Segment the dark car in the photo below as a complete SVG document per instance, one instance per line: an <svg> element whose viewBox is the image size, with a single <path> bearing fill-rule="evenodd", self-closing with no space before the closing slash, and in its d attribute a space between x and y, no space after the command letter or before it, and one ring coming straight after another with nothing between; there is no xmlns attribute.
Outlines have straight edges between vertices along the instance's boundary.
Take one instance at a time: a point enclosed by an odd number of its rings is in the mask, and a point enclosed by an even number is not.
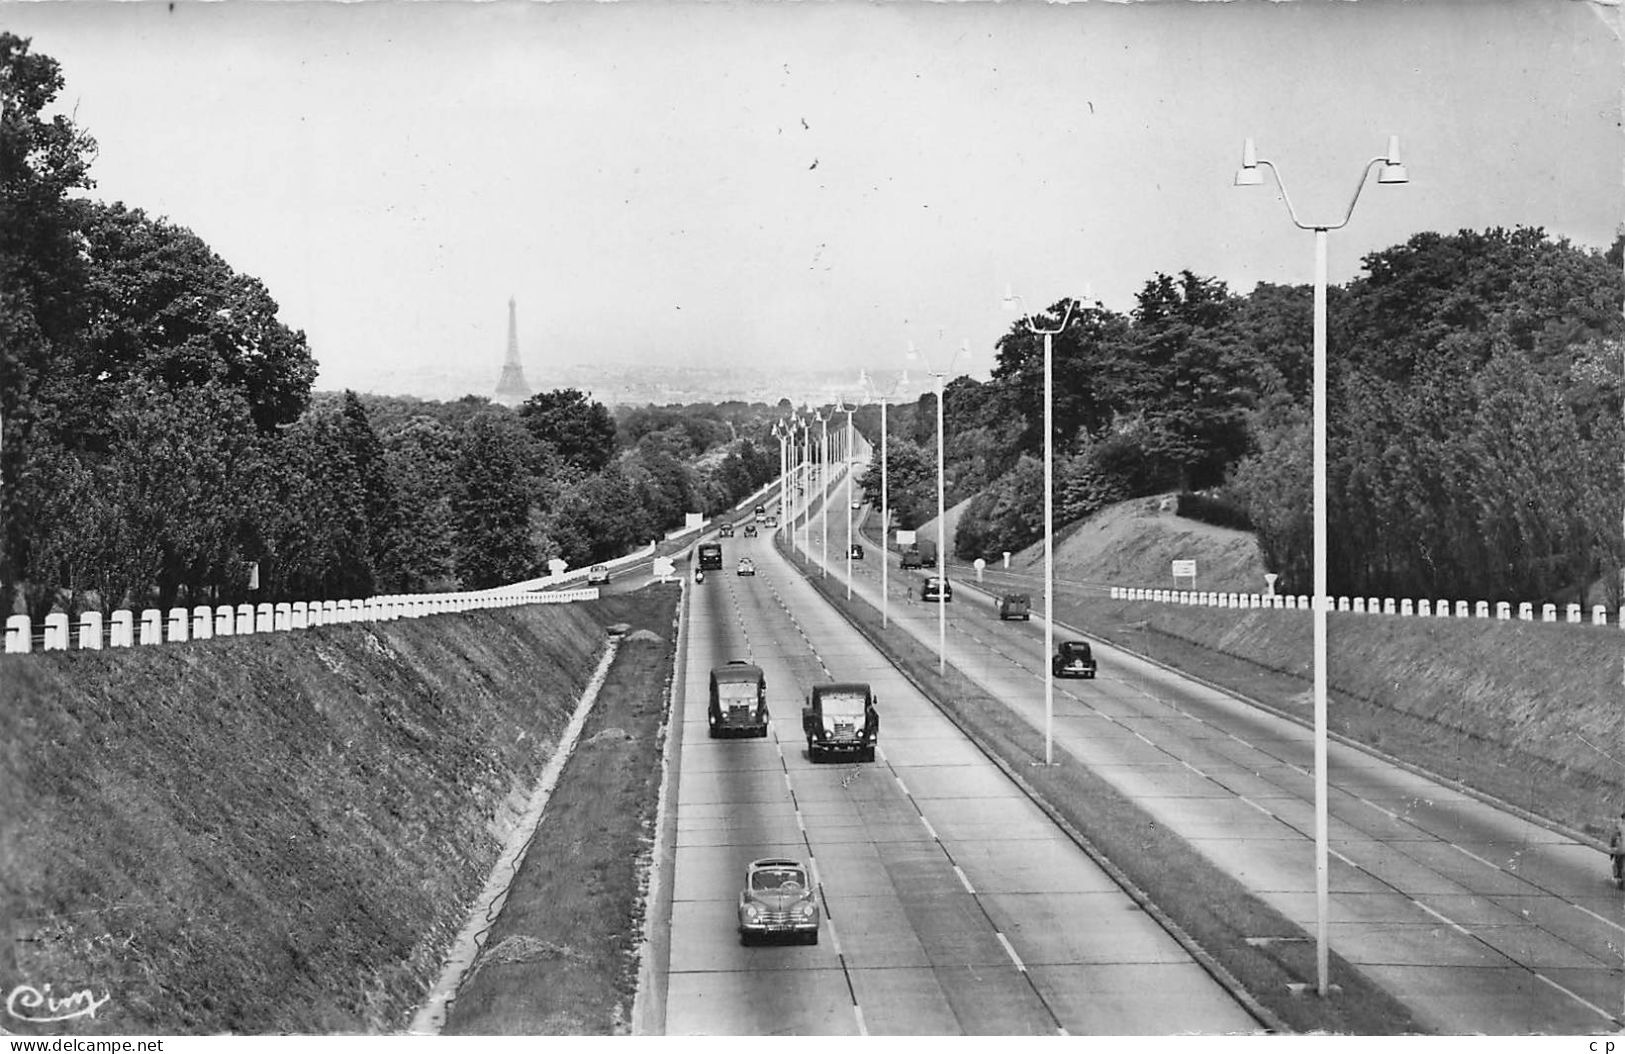
<svg viewBox="0 0 1625 1054"><path fill-rule="evenodd" d="M1030 620L1030 599L1027 594L1017 593L1003 594L994 602L998 616L1002 620L1015 619Z"/></svg>
<svg viewBox="0 0 1625 1054"><path fill-rule="evenodd" d="M879 722L875 699L868 683L838 683L815 685L809 694L803 712L803 728L807 743L809 759L815 763L829 755L851 755L857 760L874 762Z"/></svg>
<svg viewBox="0 0 1625 1054"><path fill-rule="evenodd" d="M951 602L953 598L953 592L951 584L947 579L939 576L931 576L922 583L921 590L921 601Z"/></svg>
<svg viewBox="0 0 1625 1054"><path fill-rule="evenodd" d="M855 543L851 545L849 554L851 559L855 559L860 560L865 558L864 547L860 544Z"/></svg>
<svg viewBox="0 0 1625 1054"><path fill-rule="evenodd" d="M741 660L735 660L711 670L709 680L708 731L711 738L740 735L758 737L767 737L769 717L764 673L760 667Z"/></svg>
<svg viewBox="0 0 1625 1054"><path fill-rule="evenodd" d="M766 858L752 861L747 867L744 889L740 893L737 909L738 929L742 943L749 944L761 936L796 936L810 944L818 944L820 916L816 893L805 865L796 859Z"/></svg>
<svg viewBox="0 0 1625 1054"><path fill-rule="evenodd" d="M1060 643L1052 660L1052 672L1055 677L1072 677L1095 678L1097 670L1097 664L1092 654L1091 646L1088 641L1074 640Z"/></svg>
<svg viewBox="0 0 1625 1054"><path fill-rule="evenodd" d="M747 523L744 527L743 533L744 537L758 537L758 530L755 523Z"/></svg>
<svg viewBox="0 0 1625 1054"><path fill-rule="evenodd" d="M726 538L730 538L734 536L734 525L731 523L724 523L719 526L718 533L719 537Z"/></svg>

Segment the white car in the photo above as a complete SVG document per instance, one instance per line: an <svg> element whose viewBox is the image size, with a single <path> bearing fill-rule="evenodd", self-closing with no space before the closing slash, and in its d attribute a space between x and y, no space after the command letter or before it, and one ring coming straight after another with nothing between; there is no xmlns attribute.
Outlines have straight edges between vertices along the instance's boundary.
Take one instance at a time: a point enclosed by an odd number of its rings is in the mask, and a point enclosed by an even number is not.
<svg viewBox="0 0 1625 1054"><path fill-rule="evenodd" d="M755 576L756 573L753 561L749 558L742 558L739 562L737 572L737 576Z"/></svg>
<svg viewBox="0 0 1625 1054"><path fill-rule="evenodd" d="M600 564L591 566L586 577L586 585L607 585L610 581L610 571L607 566Z"/></svg>

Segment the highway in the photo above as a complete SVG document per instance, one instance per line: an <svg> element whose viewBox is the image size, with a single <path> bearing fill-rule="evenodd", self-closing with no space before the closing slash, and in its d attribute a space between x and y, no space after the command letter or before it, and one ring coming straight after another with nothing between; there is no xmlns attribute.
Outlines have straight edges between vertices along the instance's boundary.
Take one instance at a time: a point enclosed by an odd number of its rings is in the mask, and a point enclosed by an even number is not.
<svg viewBox="0 0 1625 1054"><path fill-rule="evenodd" d="M1625 927L1621 895L1609 883L1606 857L1575 839L1360 750L1333 743L1330 750L1331 947L1413 1008L1420 1020L1447 1034L1589 1034L1619 1030L1625 993L1621 956ZM1313 860L1312 738L1306 728L1100 643L1098 680L1058 682L1054 725L1058 755L1088 765L1312 935L1316 925ZM1047 671L1039 596L1031 623L997 621L988 598L959 581L949 610L949 661L1039 729L1043 727L1043 679ZM891 565L891 624L935 649L937 607L918 602L919 575ZM879 606L881 550L870 545L867 560L853 562L855 592ZM845 516L831 516L829 577L845 582ZM811 525L812 560L823 553L820 516Z"/></svg>
<svg viewBox="0 0 1625 1054"><path fill-rule="evenodd" d="M673 806L676 810L664 1030L668 1034L1216 1034L1259 1031L1261 1026L863 640L821 601L765 537L725 541L725 568L690 590ZM764 856L793 856L812 864L825 912L822 940L816 946L742 946L736 930L735 906L747 861ZM881 709L880 758L875 764L810 764L799 724L803 694L812 683L836 679L870 681ZM739 657L765 670L772 716L768 739L710 740L706 731L708 669ZM759 572L753 579L733 573L740 555L752 556Z"/></svg>

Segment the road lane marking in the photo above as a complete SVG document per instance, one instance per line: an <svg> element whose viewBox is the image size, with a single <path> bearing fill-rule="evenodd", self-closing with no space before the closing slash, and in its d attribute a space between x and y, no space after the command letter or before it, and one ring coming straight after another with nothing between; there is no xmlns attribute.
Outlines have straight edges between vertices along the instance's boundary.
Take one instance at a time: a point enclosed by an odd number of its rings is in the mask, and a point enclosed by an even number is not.
<svg viewBox="0 0 1625 1054"><path fill-rule="evenodd" d="M1576 909L1618 930L1625 931L1625 926L1617 922L1580 905L1572 904Z"/></svg>
<svg viewBox="0 0 1625 1054"><path fill-rule="evenodd" d="M1477 939L1471 932L1458 923L1418 900L1410 898L1412 903L1457 931L1461 934L1470 938Z"/></svg>
<svg viewBox="0 0 1625 1054"><path fill-rule="evenodd" d="M1618 1019L1614 1015L1590 1002L1576 993L1537 971L1531 971L1535 977L1611 1022L1617 1023Z"/></svg>
<svg viewBox="0 0 1625 1054"><path fill-rule="evenodd" d="M894 779L901 792L906 796L911 797L907 789L900 776L894 776Z"/></svg>
<svg viewBox="0 0 1625 1054"><path fill-rule="evenodd" d="M855 1017L859 1035L865 1037L869 1036L861 1007L855 1000L853 1006Z"/></svg>
<svg viewBox="0 0 1625 1054"><path fill-rule="evenodd" d="M930 837L935 841L940 841L940 838L927 818L922 814L920 814L921 821Z"/></svg>
<svg viewBox="0 0 1625 1054"><path fill-rule="evenodd" d="M1274 815L1270 810L1242 795L1237 795L1238 799L1242 802L1267 816L1274 819Z"/></svg>
<svg viewBox="0 0 1625 1054"><path fill-rule="evenodd" d="M1470 851L1455 843L1448 843L1453 848L1464 855L1494 870L1498 871L1502 870L1499 865L1480 856Z"/></svg>
<svg viewBox="0 0 1625 1054"><path fill-rule="evenodd" d="M1003 947L1015 965L1018 971L1024 974L1027 972L1025 965L1022 961L1009 941L1001 931L995 930L995 936Z"/></svg>
<svg viewBox="0 0 1625 1054"><path fill-rule="evenodd" d="M953 869L968 894L975 896L976 892L967 876L958 864L953 864Z"/></svg>

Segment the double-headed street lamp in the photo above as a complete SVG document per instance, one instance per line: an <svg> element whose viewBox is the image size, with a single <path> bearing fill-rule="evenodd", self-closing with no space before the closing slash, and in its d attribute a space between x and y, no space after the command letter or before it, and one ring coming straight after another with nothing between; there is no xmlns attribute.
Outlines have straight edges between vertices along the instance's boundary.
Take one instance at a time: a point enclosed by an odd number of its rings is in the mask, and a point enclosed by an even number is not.
<svg viewBox="0 0 1625 1054"><path fill-rule="evenodd" d="M936 561L936 570L944 585L943 595L938 596L939 628L939 675L945 672L945 596L948 585L947 574L947 553L945 541L945 497L943 405L946 376L951 373L961 354L970 357L969 341L965 340L941 372L932 370L927 356L910 342L908 356L923 363L927 372L935 376L937 382L936 403L937 447L937 527L938 539Z"/></svg>
<svg viewBox="0 0 1625 1054"><path fill-rule="evenodd" d="M889 398L908 383L906 370L886 393L876 396L866 372L860 374L860 378L870 399L878 399L881 409L881 448L880 452L882 505L881 554L883 627L889 626L889 534L890 530L889 505L887 406Z"/></svg>
<svg viewBox="0 0 1625 1054"><path fill-rule="evenodd" d="M1326 371L1327 232L1345 227L1373 168L1379 168L1378 184L1404 184L1409 180L1400 158L1398 136L1389 136L1387 153L1368 161L1341 220L1334 223L1307 223L1299 218L1275 164L1256 155L1252 138L1245 139L1243 164L1235 175L1235 186L1255 186L1264 183L1260 166L1269 168L1295 227L1315 233L1313 392L1313 557L1314 775L1316 840L1315 851L1317 906L1317 991L1324 997L1328 992L1329 869L1328 858L1326 611L1328 599L1327 562Z"/></svg>
<svg viewBox="0 0 1625 1054"><path fill-rule="evenodd" d="M1072 317L1076 303L1069 298L1064 316L1059 324L1053 329L1036 326L1021 297L1008 290L1003 303L1007 310L1021 310L1025 327L1032 333L1042 335L1044 354L1044 517L1043 524L1045 580L1045 657L1055 655L1053 607L1054 586L1053 561L1053 387L1052 346L1053 336L1065 330ZM1054 693L1053 677L1045 676L1045 734L1044 765L1053 765L1053 727Z"/></svg>

